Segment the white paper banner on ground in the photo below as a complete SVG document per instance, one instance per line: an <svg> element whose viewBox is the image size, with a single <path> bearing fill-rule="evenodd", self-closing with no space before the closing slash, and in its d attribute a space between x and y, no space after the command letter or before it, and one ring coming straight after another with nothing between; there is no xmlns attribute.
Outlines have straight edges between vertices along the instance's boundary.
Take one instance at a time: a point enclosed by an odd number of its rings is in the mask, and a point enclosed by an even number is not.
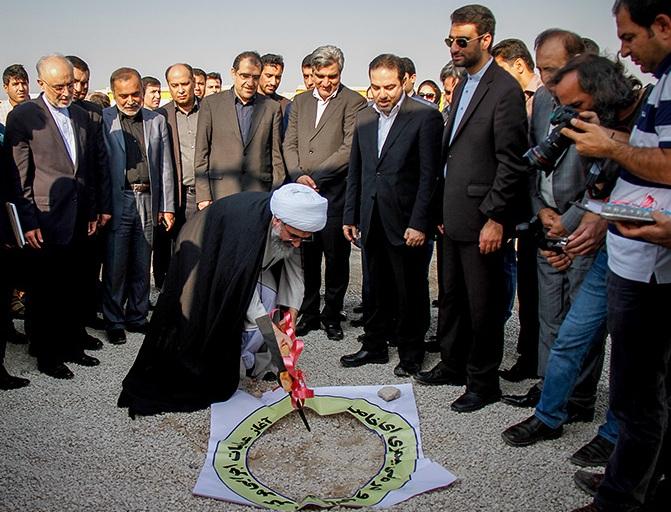
<svg viewBox="0 0 671 512"><path fill-rule="evenodd" d="M455 476L438 464L424 458L422 450L419 420L411 384L396 385L401 391L401 397L389 403L376 396L382 386L324 387L315 389L315 398L306 400L305 406L323 416L343 412L350 413L364 425L380 436L384 443L385 453L381 470L352 496L340 498L325 498L310 496L298 502L268 487L256 479L247 466L248 451L256 440L279 419L292 412L289 397L281 388L257 398L238 390L228 402L213 404L211 408L211 431L206 461L194 489L194 494L232 502L283 511L294 511L306 506L389 507L424 492L449 485L456 480Z"/></svg>

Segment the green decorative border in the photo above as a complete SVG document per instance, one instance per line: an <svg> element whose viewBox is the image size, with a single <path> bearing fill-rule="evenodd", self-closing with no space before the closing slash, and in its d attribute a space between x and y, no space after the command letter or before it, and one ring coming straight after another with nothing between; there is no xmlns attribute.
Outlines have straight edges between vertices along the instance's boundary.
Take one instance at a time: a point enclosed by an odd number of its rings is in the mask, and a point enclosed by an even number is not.
<svg viewBox="0 0 671 512"><path fill-rule="evenodd" d="M322 416L345 412L350 413L365 426L379 435L385 444L385 459L380 471L351 497L323 499L315 496L307 496L299 503L267 487L255 478L247 466L248 453L252 445L270 426L293 410L288 396L273 404L257 409L241 422L226 439L218 442L213 459L213 467L221 481L234 492L255 505L281 511L295 511L309 505L327 508L339 505L354 507L363 507L377 504L390 492L400 488L409 481L414 470L418 456L417 436L413 427L399 414L387 411L366 400L329 396L318 396L307 400L304 405Z"/></svg>

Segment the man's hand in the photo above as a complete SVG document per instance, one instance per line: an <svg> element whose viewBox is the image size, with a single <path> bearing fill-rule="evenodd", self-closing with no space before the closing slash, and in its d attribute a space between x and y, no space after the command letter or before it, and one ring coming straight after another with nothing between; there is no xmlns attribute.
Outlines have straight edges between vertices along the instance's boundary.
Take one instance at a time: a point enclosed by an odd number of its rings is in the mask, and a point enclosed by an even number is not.
<svg viewBox="0 0 671 512"><path fill-rule="evenodd" d="M174 224L174 213L170 212L159 212L158 219L159 223L163 224L165 228L166 232L171 230Z"/></svg>
<svg viewBox="0 0 671 512"><path fill-rule="evenodd" d="M441 224L437 225L437 230L440 235L443 236L445 235L445 229L444 224Z"/></svg>
<svg viewBox="0 0 671 512"><path fill-rule="evenodd" d="M652 214L655 224L645 224L616 222L615 224L620 233L625 237L640 238L667 248L671 248L671 217L655 210Z"/></svg>
<svg viewBox="0 0 671 512"><path fill-rule="evenodd" d="M102 214L98 214L97 221L98 223L98 227L101 228L103 227L111 220L112 216L111 214L107 214L101 213Z"/></svg>
<svg viewBox="0 0 671 512"><path fill-rule="evenodd" d="M590 254L597 250L601 245L606 234L607 228L607 221L594 213L588 212L584 214L578 227L568 238L568 242L564 249L565 252L572 257Z"/></svg>
<svg viewBox="0 0 671 512"><path fill-rule="evenodd" d="M349 242L354 243L360 238L360 234L358 228L354 225L343 225L343 233L345 237Z"/></svg>
<svg viewBox="0 0 671 512"><path fill-rule="evenodd" d="M300 184L305 185L310 187L316 191L318 191L318 189L316 183L310 176L306 175L303 175L298 178L297 178L296 182Z"/></svg>
<svg viewBox="0 0 671 512"><path fill-rule="evenodd" d="M541 250L540 252L542 256L544 256L550 265L554 268L560 271L563 271L569 268L572 262L571 256L563 253L557 253L553 251L547 251Z"/></svg>
<svg viewBox="0 0 671 512"><path fill-rule="evenodd" d="M560 215L550 208L543 208L538 212L538 216L544 228L548 230L547 236L558 238L569 234L562 224Z"/></svg>
<svg viewBox="0 0 671 512"><path fill-rule="evenodd" d="M198 202L197 207L199 211L204 209L212 204L212 201L210 200L204 200L206 201L202 201Z"/></svg>
<svg viewBox="0 0 671 512"><path fill-rule="evenodd" d="M503 231L503 225L491 219L488 220L480 231L479 240L479 249L482 254L488 254L500 249L502 243Z"/></svg>
<svg viewBox="0 0 671 512"><path fill-rule="evenodd" d="M87 234L89 237L95 234L97 229L97 218L96 220L90 221L89 220L88 224Z"/></svg>
<svg viewBox="0 0 671 512"><path fill-rule="evenodd" d="M406 245L410 247L418 247L424 245L426 238L425 234L418 230L411 228L407 228L404 233L404 237Z"/></svg>
<svg viewBox="0 0 671 512"><path fill-rule="evenodd" d="M36 228L38 229L30 230L24 233L25 240L30 247L34 249L40 249L43 242L43 240L40 228Z"/></svg>
<svg viewBox="0 0 671 512"><path fill-rule="evenodd" d="M582 156L597 158L608 158L618 143L615 139L618 133L610 129L606 129L598 125L578 119L572 119L571 124L580 131L576 131L568 128L561 129L561 134L574 141L577 152Z"/></svg>

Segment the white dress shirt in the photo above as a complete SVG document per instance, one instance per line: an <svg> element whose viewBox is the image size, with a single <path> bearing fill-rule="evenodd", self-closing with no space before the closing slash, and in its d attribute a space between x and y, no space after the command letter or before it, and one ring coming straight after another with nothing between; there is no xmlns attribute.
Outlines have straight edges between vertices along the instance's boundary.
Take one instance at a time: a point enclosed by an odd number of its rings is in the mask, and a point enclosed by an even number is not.
<svg viewBox="0 0 671 512"><path fill-rule="evenodd" d="M388 115L381 111L375 103L373 103L373 109L379 114L378 127L377 148L379 157L387 137L400 109L402 104L405 99L406 95L402 94L399 101L392 109Z"/></svg>
<svg viewBox="0 0 671 512"><path fill-rule="evenodd" d="M322 99L318 92L316 86L313 90L313 95L317 100L317 111L315 123L316 128L321 118L331 99L333 99L337 94L338 88L328 97L326 99Z"/></svg>
<svg viewBox="0 0 671 512"><path fill-rule="evenodd" d="M77 158L76 143L74 131L68 108L60 108L54 107L42 94L42 100L46 105L52 116L57 126L66 147L69 157L76 168Z"/></svg>

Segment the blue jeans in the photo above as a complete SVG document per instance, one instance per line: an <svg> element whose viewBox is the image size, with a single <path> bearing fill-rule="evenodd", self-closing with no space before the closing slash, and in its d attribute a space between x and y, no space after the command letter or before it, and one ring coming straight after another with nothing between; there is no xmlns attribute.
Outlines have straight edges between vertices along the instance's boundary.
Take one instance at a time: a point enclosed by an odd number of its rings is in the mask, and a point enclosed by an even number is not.
<svg viewBox="0 0 671 512"><path fill-rule="evenodd" d="M544 385L540 400L536 408L535 415L538 419L551 428L558 428L568 420L567 406L570 398L580 374L583 363L592 345L603 342L606 329L607 317L607 289L606 285L607 265L607 253L605 247L599 251L583 281L575 300L561 325L558 335L549 354ZM615 444L617 437L617 425L609 411L606 424L600 427L599 434Z"/></svg>

